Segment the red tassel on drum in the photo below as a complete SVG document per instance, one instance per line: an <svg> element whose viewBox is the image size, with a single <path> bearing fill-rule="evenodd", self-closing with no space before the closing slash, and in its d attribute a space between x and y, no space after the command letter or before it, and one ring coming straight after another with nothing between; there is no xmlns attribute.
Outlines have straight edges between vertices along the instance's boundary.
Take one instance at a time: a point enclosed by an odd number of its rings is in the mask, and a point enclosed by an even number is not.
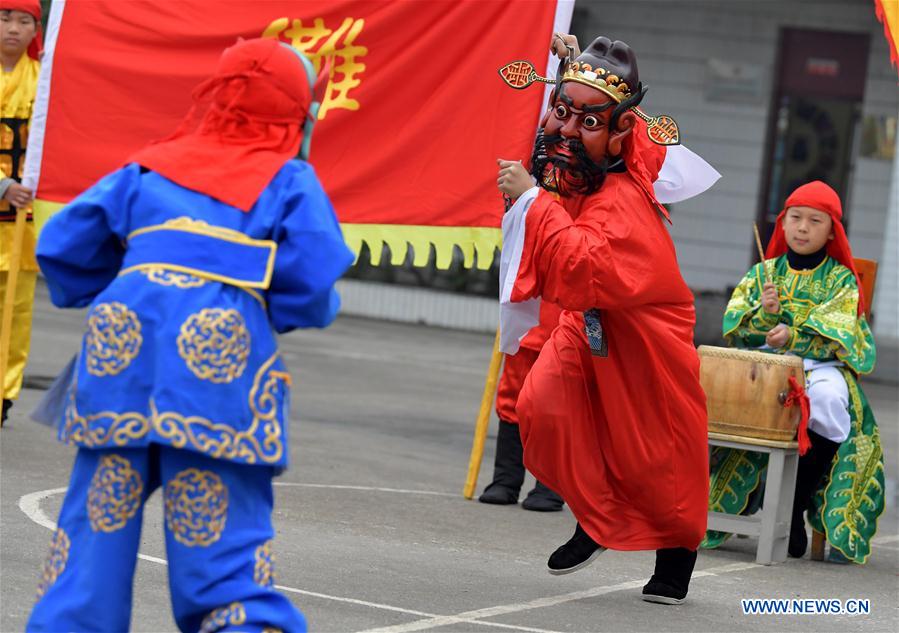
<svg viewBox="0 0 899 633"><path fill-rule="evenodd" d="M797 436L799 455L804 455L811 447L811 443L808 433L808 422L810 414L810 403L809 398L803 386L799 384L794 376L790 376L789 379L791 390L784 402L784 407L790 407L799 404L801 413Z"/></svg>

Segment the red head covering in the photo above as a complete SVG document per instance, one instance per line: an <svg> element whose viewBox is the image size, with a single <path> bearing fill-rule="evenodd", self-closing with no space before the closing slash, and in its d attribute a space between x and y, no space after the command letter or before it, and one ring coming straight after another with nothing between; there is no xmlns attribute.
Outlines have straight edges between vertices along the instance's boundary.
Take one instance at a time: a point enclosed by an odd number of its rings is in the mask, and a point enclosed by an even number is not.
<svg viewBox="0 0 899 633"><path fill-rule="evenodd" d="M196 88L193 94L194 106L172 136L149 145L131 156L127 162L135 162L160 174L182 186L207 195L247 212L280 168L297 154L312 96L306 71L296 53L274 39L242 40L224 51L214 75Z"/></svg>
<svg viewBox="0 0 899 633"><path fill-rule="evenodd" d="M41 7L40 0L0 0L0 10L4 10L19 11L27 13L34 17L36 24L36 33L27 49L27 53L32 59L39 60L43 49L42 44Z"/></svg>
<svg viewBox="0 0 899 633"><path fill-rule="evenodd" d="M765 256L770 260L786 253L788 248L783 228L783 222L787 209L798 206L810 207L828 214L832 220L833 239L827 242L827 254L852 271L856 278L859 294L858 315L864 314L865 300L862 284L855 267L850 245L841 221L842 209L838 194L828 185L820 181L813 181L797 188L787 199L783 209L777 218L774 232L769 242Z"/></svg>

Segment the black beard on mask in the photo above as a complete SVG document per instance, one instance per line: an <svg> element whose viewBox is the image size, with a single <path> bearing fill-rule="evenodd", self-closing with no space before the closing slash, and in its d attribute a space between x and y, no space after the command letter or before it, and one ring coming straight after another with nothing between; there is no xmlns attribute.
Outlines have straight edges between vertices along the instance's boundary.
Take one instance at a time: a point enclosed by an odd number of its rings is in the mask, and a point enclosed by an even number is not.
<svg viewBox="0 0 899 633"><path fill-rule="evenodd" d="M541 188L564 195L577 194L592 194L602 186L610 165L609 158L604 158L599 164L590 158L583 144L578 139L572 139L566 142L568 151L576 158L572 163L560 158L550 158L546 150L560 144L566 140L560 135L546 136L541 128L537 134L531 158L531 174ZM572 182L579 184L572 186Z"/></svg>

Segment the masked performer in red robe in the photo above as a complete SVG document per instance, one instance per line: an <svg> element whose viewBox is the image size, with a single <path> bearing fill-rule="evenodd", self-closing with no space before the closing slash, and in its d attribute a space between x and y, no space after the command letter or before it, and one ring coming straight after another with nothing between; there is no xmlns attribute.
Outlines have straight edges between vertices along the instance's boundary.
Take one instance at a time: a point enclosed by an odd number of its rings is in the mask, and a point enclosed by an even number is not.
<svg viewBox="0 0 899 633"><path fill-rule="evenodd" d="M667 215L659 196L661 175L679 162L681 200L708 189L718 174L682 145L664 146L652 142L646 123L633 112L647 90L640 82L634 53L625 43L600 37L564 68L538 136L530 169L539 186L535 186L512 161L501 161L499 188L517 201L503 219L504 247L501 287L503 352L513 353L527 327L535 325L538 297L565 310L524 384L517 406L526 467L567 502L578 521L574 536L548 559L551 574L569 573L588 565L603 550L657 550L655 572L643 591L644 600L676 605L684 601L706 523L708 480L706 399L699 383L699 360L692 340L695 317L693 298L679 271L674 245L665 226Z"/></svg>

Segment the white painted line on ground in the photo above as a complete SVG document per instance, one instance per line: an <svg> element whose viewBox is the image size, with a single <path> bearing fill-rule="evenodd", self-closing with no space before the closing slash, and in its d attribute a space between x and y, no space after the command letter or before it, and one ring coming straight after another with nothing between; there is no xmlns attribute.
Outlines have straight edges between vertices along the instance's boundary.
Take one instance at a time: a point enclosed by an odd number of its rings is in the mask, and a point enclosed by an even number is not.
<svg viewBox="0 0 899 633"><path fill-rule="evenodd" d="M331 595L297 589L276 584L274 588L284 591L308 596L321 598L343 602L351 604L375 608L431 618L438 618L443 617L436 614L427 613L388 605L349 598L336 597ZM487 626L512 629L537 633L557 633L544 629L498 623L478 622L473 623Z"/></svg>
<svg viewBox="0 0 899 633"><path fill-rule="evenodd" d="M52 531L56 530L57 524L46 515L40 507L40 502L48 497L63 493L68 489L65 487L40 491L24 495L20 498L19 503L20 510L31 520L41 526ZM138 557L151 562L167 565L167 561L163 559L143 554L138 554Z"/></svg>
<svg viewBox="0 0 899 633"><path fill-rule="evenodd" d="M322 488L329 489L356 490L363 491L386 492L404 494L413 494L452 497L462 497L461 493L454 493L435 491L391 488L349 485L323 484L286 482L274 482L274 486L295 487Z"/></svg>
<svg viewBox="0 0 899 633"><path fill-rule="evenodd" d="M32 521L48 530L55 531L58 525L45 514L40 506L41 501L55 495L64 493L68 489L64 487L45 490L27 494L22 496L19 501L20 510ZM362 606L412 615L427 618L441 618L435 614L350 598L308 591L281 585L274 586L282 591ZM355 486L347 486L316 484L279 483L283 485L303 486L348 489L372 490L405 493L410 493L455 496L450 493ZM490 627L508 629L533 633L556 633L545 629L488 622L474 622L477 624ZM151 562L167 566L167 560L144 554L138 554L138 558Z"/></svg>
<svg viewBox="0 0 899 633"><path fill-rule="evenodd" d="M274 586L281 591L418 616L424 619L398 625L368 629L360 633L406 633L455 624L471 624L538 633L556 633L549 630L523 626L484 621L483 618L496 617L534 609L554 606L568 602L594 597L624 590L640 588L647 582L642 579L532 600L528 602L494 606L447 616L443 616L384 604L308 591L280 585ZM19 507L28 518L51 531L56 529L56 523L47 516L40 507L40 502L53 495L64 493L68 488L54 488L24 495L19 499ZM360 486L321 484L310 484L294 482L274 482L279 486L343 489L446 496L458 496L452 493ZM733 563L694 572L692 579L721 575L761 567L755 563ZM899 541L899 535L875 537L872 542L880 547L893 548L885 544ZM139 558L167 566L167 560L139 553Z"/></svg>
<svg viewBox="0 0 899 633"><path fill-rule="evenodd" d="M441 616L393 626L370 629L361 633L406 633L455 624L474 622L485 625L481 618L495 617L522 612L528 610L555 606L564 603L593 597L624 590L640 588L646 583L646 579L641 579L564 594L536 599L528 602L503 605L465 612L451 616ZM761 567L755 563L734 563L694 572L693 578L713 576Z"/></svg>
<svg viewBox="0 0 899 633"><path fill-rule="evenodd" d="M356 599L341 597L289 587L281 585L275 585L275 588L282 591L320 598L357 605L398 612L411 615L415 615L427 617L440 617L433 614L393 606Z"/></svg>
<svg viewBox="0 0 899 633"><path fill-rule="evenodd" d="M56 531L56 523L47 516L40 507L40 502L46 498L58 494L64 493L68 487L63 487L40 491L24 495L20 499L18 504L21 511L30 519L39 525L52 531Z"/></svg>

